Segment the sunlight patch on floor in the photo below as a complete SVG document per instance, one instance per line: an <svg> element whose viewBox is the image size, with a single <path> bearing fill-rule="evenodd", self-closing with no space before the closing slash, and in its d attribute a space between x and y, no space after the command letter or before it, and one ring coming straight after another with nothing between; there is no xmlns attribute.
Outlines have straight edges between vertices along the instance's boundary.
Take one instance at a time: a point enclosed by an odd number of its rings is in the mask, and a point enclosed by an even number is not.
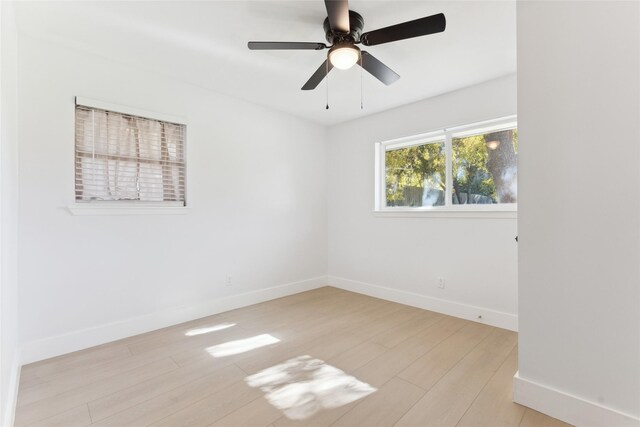
<svg viewBox="0 0 640 427"><path fill-rule="evenodd" d="M287 418L294 420L302 420L308 418L323 409L330 409L342 406L364 397L376 391L377 389L320 360L304 355L289 360L249 376L245 380L249 386L261 389L265 394L266 399L275 407L282 411Z"/></svg>
<svg viewBox="0 0 640 427"><path fill-rule="evenodd" d="M206 327L188 330L185 334L187 336L194 336L208 333L223 330L232 327L236 325L235 323L221 323L223 324L215 325L210 327Z"/></svg>
<svg viewBox="0 0 640 427"><path fill-rule="evenodd" d="M268 334L263 334L248 338L231 341L210 347L205 350L214 357L224 357L242 353L279 342L280 340Z"/></svg>

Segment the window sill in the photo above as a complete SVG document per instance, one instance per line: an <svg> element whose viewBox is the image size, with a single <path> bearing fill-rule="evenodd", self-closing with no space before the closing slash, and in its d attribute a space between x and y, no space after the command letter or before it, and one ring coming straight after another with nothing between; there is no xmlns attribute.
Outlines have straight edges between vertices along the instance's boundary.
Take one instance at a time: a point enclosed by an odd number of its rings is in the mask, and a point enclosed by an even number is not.
<svg viewBox="0 0 640 427"><path fill-rule="evenodd" d="M75 204L67 206L68 211L75 216L83 216L87 215L92 216L137 215L184 215L190 213L190 208L183 206L139 206L133 205L117 206L95 205L87 203L88 204Z"/></svg>
<svg viewBox="0 0 640 427"><path fill-rule="evenodd" d="M375 210L372 212L373 216L378 217L403 218L438 218L485 219L517 219L517 210L439 210L416 209L414 210Z"/></svg>

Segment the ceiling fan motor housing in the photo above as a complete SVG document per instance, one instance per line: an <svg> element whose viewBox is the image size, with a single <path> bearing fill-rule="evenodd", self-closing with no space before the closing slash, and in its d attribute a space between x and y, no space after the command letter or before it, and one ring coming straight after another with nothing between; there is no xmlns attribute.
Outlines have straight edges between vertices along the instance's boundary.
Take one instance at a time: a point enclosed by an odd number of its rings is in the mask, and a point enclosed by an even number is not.
<svg viewBox="0 0 640 427"><path fill-rule="evenodd" d="M364 26L364 19L359 13L349 10L350 33L345 33L335 32L331 29L328 17L324 20L323 25L327 42L332 45L344 41L355 42L359 42Z"/></svg>

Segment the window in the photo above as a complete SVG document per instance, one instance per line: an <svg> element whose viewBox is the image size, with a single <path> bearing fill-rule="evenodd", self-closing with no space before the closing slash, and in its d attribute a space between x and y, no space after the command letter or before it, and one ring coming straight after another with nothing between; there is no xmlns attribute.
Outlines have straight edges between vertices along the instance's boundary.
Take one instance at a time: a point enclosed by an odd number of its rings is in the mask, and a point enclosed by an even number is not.
<svg viewBox="0 0 640 427"><path fill-rule="evenodd" d="M445 140L429 142L424 142L419 145L398 148L387 151L385 159L386 205L392 207L445 206L446 170Z"/></svg>
<svg viewBox="0 0 640 427"><path fill-rule="evenodd" d="M514 128L465 135L452 135L452 160L453 164L452 179L452 204L508 204L517 202L517 132Z"/></svg>
<svg viewBox="0 0 640 427"><path fill-rule="evenodd" d="M124 201L175 206L185 206L185 125L156 119L152 119L78 104L75 110L76 127L75 156L75 202L110 201Z"/></svg>
<svg viewBox="0 0 640 427"><path fill-rule="evenodd" d="M446 129L419 136L400 139L377 144L377 194L376 209L380 211L425 210L434 211L441 210L458 211L479 210L514 210L517 202L517 161L518 143L515 117Z"/></svg>

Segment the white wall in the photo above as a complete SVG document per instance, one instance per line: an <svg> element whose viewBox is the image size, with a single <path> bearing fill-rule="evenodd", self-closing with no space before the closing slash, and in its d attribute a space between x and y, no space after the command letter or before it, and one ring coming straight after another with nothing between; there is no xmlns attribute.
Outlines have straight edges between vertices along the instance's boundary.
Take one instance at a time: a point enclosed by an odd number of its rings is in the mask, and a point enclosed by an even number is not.
<svg viewBox="0 0 640 427"><path fill-rule="evenodd" d="M518 100L520 153L519 176L519 232L520 236L519 291L519 377L515 380L516 400L574 424L607 426L640 425L640 243L640 3L636 2L518 2Z"/></svg>
<svg viewBox="0 0 640 427"><path fill-rule="evenodd" d="M25 362L154 328L219 309L256 301L261 298L228 299L234 295L301 281L290 288L291 292L326 283L326 152L324 128L287 115L63 47L21 34L19 39L20 221L19 233L20 336L25 344ZM72 216L65 207L74 202L74 99L76 95L188 118L188 198L194 203L188 216ZM224 286L225 275L232 275L232 286ZM265 297L275 297L279 292L266 292ZM214 303L223 297L230 303Z"/></svg>
<svg viewBox="0 0 640 427"><path fill-rule="evenodd" d="M329 147L328 162L329 274L331 283L348 288L473 319L480 314L490 323L515 329L517 325L517 245L514 239L517 233L516 219L462 218L403 218L374 216L374 146L377 142L448 127L516 114L516 77L512 75L492 81L353 121L331 128L328 135ZM437 277L445 277L445 289L437 289Z"/></svg>
<svg viewBox="0 0 640 427"><path fill-rule="evenodd" d="M13 409L17 388L17 379L19 368L17 303L18 299L17 272L17 242L18 182L17 157L18 151L17 126L17 34L14 21L12 3L0 2L0 51L2 55L0 62L0 423L7 426L12 423Z"/></svg>

